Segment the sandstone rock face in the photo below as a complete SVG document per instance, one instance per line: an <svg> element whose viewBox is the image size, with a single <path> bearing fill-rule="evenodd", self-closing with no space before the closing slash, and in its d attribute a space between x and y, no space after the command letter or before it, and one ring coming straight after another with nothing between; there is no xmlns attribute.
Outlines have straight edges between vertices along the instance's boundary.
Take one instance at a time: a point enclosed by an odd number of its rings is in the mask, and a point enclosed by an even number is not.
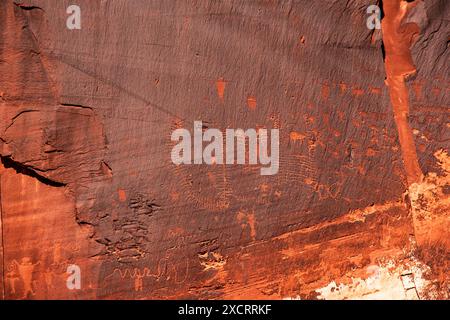
<svg viewBox="0 0 450 320"><path fill-rule="evenodd" d="M450 80L449 75L450 3L445 0L382 0L382 30L367 28L367 8L377 0L272 1L148 0L0 0L0 235L0 296L5 299L291 299L348 299L357 298L402 299L449 299L450 198L449 111ZM195 120L203 121L204 129L251 128L280 129L279 173L274 175L260 175L261 165L176 165L171 162L172 132L179 127L191 130ZM67 8L75 3L80 9L81 29L67 28ZM69 289L67 267L76 264L81 272L81 288Z"/></svg>

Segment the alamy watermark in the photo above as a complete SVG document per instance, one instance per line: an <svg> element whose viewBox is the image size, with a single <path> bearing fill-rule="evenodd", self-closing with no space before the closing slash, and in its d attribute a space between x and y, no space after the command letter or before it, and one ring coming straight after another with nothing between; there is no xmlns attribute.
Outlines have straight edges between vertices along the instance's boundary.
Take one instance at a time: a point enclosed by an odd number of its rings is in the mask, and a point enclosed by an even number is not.
<svg viewBox="0 0 450 320"><path fill-rule="evenodd" d="M81 10L79 6L77 5L71 5L66 9L66 13L69 14L69 15L66 21L66 27L70 30L80 30L81 28Z"/></svg>
<svg viewBox="0 0 450 320"><path fill-rule="evenodd" d="M380 30L381 28L381 10L379 6L375 5L370 5L367 9L366 11L370 16L367 18L366 23L367 28L371 30L375 29Z"/></svg>
<svg viewBox="0 0 450 320"><path fill-rule="evenodd" d="M69 290L77 290L81 289L81 270L79 266L74 264L67 266L67 274L69 275L66 281L66 285Z"/></svg>
<svg viewBox="0 0 450 320"><path fill-rule="evenodd" d="M229 165L236 164L247 164L254 165L259 164L263 166L260 170L261 175L274 175L278 173L279 167L279 129L270 129L270 144L269 141L269 129L248 129L244 131L243 129L225 129L225 138L222 130L211 128L204 129L202 121L194 121L193 136L193 146L192 141L191 132L187 129L177 129L172 132L171 141L179 142L172 148L171 157L173 163L177 165L205 164L209 165L220 164L225 164ZM204 148L204 142L208 143ZM248 154L246 147L248 144Z"/></svg>

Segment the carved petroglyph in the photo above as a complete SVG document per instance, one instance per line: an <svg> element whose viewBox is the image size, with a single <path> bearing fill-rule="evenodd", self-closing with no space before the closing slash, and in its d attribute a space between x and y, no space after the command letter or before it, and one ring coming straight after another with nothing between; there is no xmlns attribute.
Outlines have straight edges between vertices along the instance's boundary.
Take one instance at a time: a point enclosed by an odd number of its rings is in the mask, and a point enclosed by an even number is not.
<svg viewBox="0 0 450 320"><path fill-rule="evenodd" d="M134 280L135 280L135 291L143 291L143 276L141 275L137 275Z"/></svg>
<svg viewBox="0 0 450 320"><path fill-rule="evenodd" d="M34 296L35 292L33 286L33 273L36 266L41 263L39 262L32 264L31 258L27 257L23 257L20 261L20 263L14 259L11 264L15 267L22 283L23 287L23 294L22 298L25 299L30 298L30 296ZM15 293L15 288L14 281L16 280L15 276L16 274L12 272L10 280L10 285L11 283L13 288Z"/></svg>
<svg viewBox="0 0 450 320"><path fill-rule="evenodd" d="M14 295L16 294L16 282L20 280L20 275L17 268L16 264L12 263L7 267L5 276L6 278L6 283L9 287L11 293Z"/></svg>
<svg viewBox="0 0 450 320"><path fill-rule="evenodd" d="M217 164L210 166L178 166L172 165L172 170L175 176L180 179L180 185L187 200L192 202L199 208L206 209L212 211L220 211L228 208L230 204L232 193L232 189L229 180L229 174L227 170L226 164ZM184 123L180 120L175 120L171 128L171 133L174 130L184 128ZM167 147L169 154L175 144L169 137ZM202 192L203 189L209 188L212 186L216 193L206 192ZM225 129L222 129L222 134L225 134Z"/></svg>
<svg viewBox="0 0 450 320"><path fill-rule="evenodd" d="M301 154L294 154L290 156L280 156L280 178L283 182L287 183L291 183L295 182L310 186L311 186L317 183L317 174L318 170L314 160L313 156L309 154L305 155Z"/></svg>
<svg viewBox="0 0 450 320"><path fill-rule="evenodd" d="M107 280L117 275L119 275L122 280L128 279L133 281L134 291L143 291L144 287L143 279L151 279L155 281L167 281L179 285L185 283L189 274L189 261L187 258L183 260L185 264L175 265L166 258L160 259L155 268L149 267L138 267L116 268L114 270L111 274L107 275L104 280Z"/></svg>
<svg viewBox="0 0 450 320"><path fill-rule="evenodd" d="M199 259L204 271L215 270L222 270L226 264L226 260L220 253L216 252L206 252L203 254L198 254Z"/></svg>
<svg viewBox="0 0 450 320"><path fill-rule="evenodd" d="M256 230L255 225L256 223L255 214L252 210L252 212L239 211L237 215L237 220L240 224L243 232L246 231L251 240L255 241L256 237Z"/></svg>

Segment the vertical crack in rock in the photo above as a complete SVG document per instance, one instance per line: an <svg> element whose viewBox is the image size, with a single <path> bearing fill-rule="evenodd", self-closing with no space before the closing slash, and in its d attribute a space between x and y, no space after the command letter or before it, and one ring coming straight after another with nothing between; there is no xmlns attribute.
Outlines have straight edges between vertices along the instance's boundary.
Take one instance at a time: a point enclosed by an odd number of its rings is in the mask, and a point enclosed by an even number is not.
<svg viewBox="0 0 450 320"><path fill-rule="evenodd" d="M423 174L419 164L412 130L408 122L409 112L409 93L406 82L410 77L416 74L416 68L413 61L410 49L414 41L420 30L416 23L403 23L412 9L421 3L421 1L409 2L401 0L383 0L383 4L384 17L382 21L382 28L383 40L385 51L386 83L389 88L390 96L394 114L395 121L397 126L403 160L407 177L408 185L422 181Z"/></svg>

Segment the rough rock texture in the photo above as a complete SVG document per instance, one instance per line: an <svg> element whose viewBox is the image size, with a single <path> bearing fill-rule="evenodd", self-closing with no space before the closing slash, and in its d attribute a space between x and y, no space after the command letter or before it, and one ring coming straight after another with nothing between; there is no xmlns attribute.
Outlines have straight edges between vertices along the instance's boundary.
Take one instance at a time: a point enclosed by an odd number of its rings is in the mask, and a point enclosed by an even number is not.
<svg viewBox="0 0 450 320"><path fill-rule="evenodd" d="M379 4L383 10L382 30L368 30L366 8L376 0L275 1L153 0L0 0L0 201L1 207L0 296L7 299L116 298L121 299L184 298L212 299L229 298L318 298L331 299L376 298L410 299L449 298L450 163L449 146L449 75L450 3L446 0L405 1L385 0ZM202 120L207 128L280 128L280 172L275 176L260 176L258 165L174 165L170 160L171 132L177 128L192 128L194 120ZM83 285L79 291L66 288L67 265L80 265ZM72 3L81 6L81 30L66 29L67 7Z"/></svg>

